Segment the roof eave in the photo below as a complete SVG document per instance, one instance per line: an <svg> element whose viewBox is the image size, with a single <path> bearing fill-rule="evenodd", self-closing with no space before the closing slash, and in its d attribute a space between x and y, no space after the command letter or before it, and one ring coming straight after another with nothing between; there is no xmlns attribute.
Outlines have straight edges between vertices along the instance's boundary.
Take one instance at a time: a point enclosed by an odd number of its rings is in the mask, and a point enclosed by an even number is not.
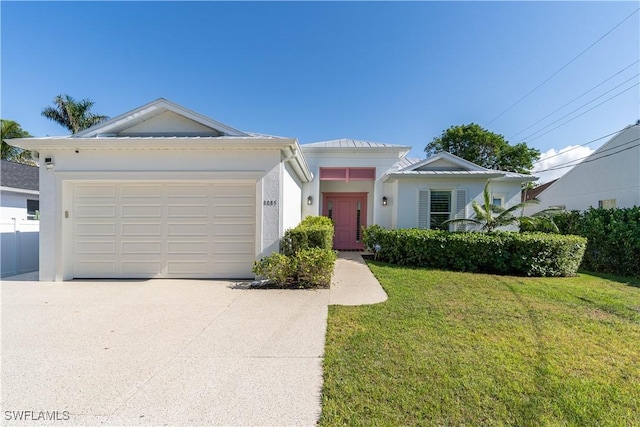
<svg viewBox="0 0 640 427"><path fill-rule="evenodd" d="M401 172L397 173L387 173L383 178L383 182L388 183L394 182L400 179L410 179L414 180L419 179L475 179L482 178L487 179L500 178L504 176L504 174L499 172L493 173L478 173L458 174L436 173L422 173L418 172L414 173Z"/></svg>
<svg viewBox="0 0 640 427"><path fill-rule="evenodd" d="M297 143L295 139L283 138L234 137L226 136L224 137L113 137L100 138L96 137L88 138L25 138L5 140L9 144L32 151L89 149L94 150L109 150L172 149L178 150L187 149L205 149L228 148L239 149L256 148L284 148Z"/></svg>

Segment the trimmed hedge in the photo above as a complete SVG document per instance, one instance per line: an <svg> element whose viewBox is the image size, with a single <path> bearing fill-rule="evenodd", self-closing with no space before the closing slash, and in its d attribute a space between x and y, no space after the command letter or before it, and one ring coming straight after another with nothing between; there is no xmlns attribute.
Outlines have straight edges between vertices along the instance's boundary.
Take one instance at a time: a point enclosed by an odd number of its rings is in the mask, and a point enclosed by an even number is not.
<svg viewBox="0 0 640 427"><path fill-rule="evenodd" d="M492 233L462 232L451 232L439 230L411 229L387 230L377 226L371 226L364 230L363 239L366 245L375 252L377 258L392 263L449 270L529 276L572 276L576 274L586 248L586 239L578 236L565 236L541 233L496 232Z"/></svg>
<svg viewBox="0 0 640 427"><path fill-rule="evenodd" d="M281 252L290 257L299 251L311 248L320 248L332 250L333 244L334 226L332 220L326 217L320 216L308 216L299 225L294 228L287 230L281 242Z"/></svg>
<svg viewBox="0 0 640 427"><path fill-rule="evenodd" d="M573 234L582 236L588 239L587 247L581 268L591 271L631 277L640 277L640 206L631 208L605 209L601 208L597 209L592 208L584 212L574 211L559 214L554 217L554 221L562 234Z"/></svg>
<svg viewBox="0 0 640 427"><path fill-rule="evenodd" d="M287 230L281 242L281 253L274 253L254 263L253 271L256 275L267 279L277 286L282 287L329 287L337 254L332 250L334 230L333 222L325 217L306 217L297 227Z"/></svg>

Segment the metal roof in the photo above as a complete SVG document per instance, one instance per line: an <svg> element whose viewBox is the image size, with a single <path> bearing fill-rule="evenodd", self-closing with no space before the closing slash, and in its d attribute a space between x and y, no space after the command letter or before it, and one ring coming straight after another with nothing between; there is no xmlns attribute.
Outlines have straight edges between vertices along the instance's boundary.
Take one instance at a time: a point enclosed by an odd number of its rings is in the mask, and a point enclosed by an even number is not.
<svg viewBox="0 0 640 427"><path fill-rule="evenodd" d="M484 176L489 175L502 176L506 176L507 172L495 171L497 170L475 171L459 171L437 170L432 170L428 171L403 171L393 172L394 175L417 176L436 176L440 175L453 176Z"/></svg>
<svg viewBox="0 0 640 427"><path fill-rule="evenodd" d="M302 147L312 147L335 148L382 148L405 149L410 149L412 147L393 144L372 142L368 141L352 139L338 139L336 140L324 141L313 143L303 144Z"/></svg>
<svg viewBox="0 0 640 427"><path fill-rule="evenodd" d="M1 186L26 190L39 191L39 168L35 166L26 165L3 160L1 162Z"/></svg>
<svg viewBox="0 0 640 427"><path fill-rule="evenodd" d="M407 168L408 168L412 165L416 164L422 161L423 161L423 159L417 158L403 158L397 162L394 166L395 167L401 170Z"/></svg>

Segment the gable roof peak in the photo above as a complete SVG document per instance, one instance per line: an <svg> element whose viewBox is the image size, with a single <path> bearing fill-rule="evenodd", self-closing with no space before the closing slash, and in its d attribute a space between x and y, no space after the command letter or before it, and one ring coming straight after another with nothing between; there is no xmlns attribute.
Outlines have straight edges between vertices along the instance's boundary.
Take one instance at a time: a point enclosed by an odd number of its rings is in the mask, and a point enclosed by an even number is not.
<svg viewBox="0 0 640 427"><path fill-rule="evenodd" d="M198 126L210 129L212 133L222 136L234 136L247 137L251 135L214 120L194 111L161 97L139 107L86 129L71 136L73 138L102 137L100 136L113 136L127 129L132 128L156 117L163 113L170 112L185 119L189 120Z"/></svg>
<svg viewBox="0 0 640 427"><path fill-rule="evenodd" d="M481 166L445 151L440 151L431 156L430 157L419 162L414 163L402 169L407 171L416 170L427 166L440 160L444 160L458 168L470 171L490 171L490 169Z"/></svg>

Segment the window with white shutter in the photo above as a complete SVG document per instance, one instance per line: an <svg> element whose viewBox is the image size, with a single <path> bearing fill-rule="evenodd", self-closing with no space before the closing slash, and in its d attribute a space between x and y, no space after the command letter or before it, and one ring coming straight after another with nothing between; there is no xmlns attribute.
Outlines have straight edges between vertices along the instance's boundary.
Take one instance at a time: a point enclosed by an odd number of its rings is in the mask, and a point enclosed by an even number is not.
<svg viewBox="0 0 640 427"><path fill-rule="evenodd" d="M458 189L456 192L456 210L455 219L463 219L467 218L466 213L466 203L467 205L466 196L466 190L462 189ZM466 231L466 224L462 223L455 224L456 231Z"/></svg>
<svg viewBox="0 0 640 427"><path fill-rule="evenodd" d="M418 228L429 228L429 190L419 190L418 211L419 209L418 216Z"/></svg>

